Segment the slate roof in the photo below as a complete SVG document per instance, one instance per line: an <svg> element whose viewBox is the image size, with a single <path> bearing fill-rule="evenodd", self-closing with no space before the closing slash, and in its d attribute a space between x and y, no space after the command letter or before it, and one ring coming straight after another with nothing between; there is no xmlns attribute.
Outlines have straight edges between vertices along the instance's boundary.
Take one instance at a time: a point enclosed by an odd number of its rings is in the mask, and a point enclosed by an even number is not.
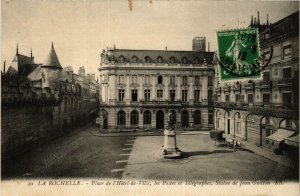
<svg viewBox="0 0 300 196"><path fill-rule="evenodd" d="M60 63L57 55L54 48L53 44L52 42L52 46L50 51L43 65L43 67L50 67L62 69L62 67Z"/></svg>
<svg viewBox="0 0 300 196"><path fill-rule="evenodd" d="M45 67L41 65L38 65L28 76L27 78L31 81L38 81L42 79L42 84L43 88L45 87L49 87L54 88L57 86L55 85L57 81L64 81L66 80L71 81L72 79L70 75L63 69L54 69L51 67ZM44 78L43 80L43 76L44 74Z"/></svg>
<svg viewBox="0 0 300 196"><path fill-rule="evenodd" d="M185 56L187 59L187 64L192 64L196 63L196 58L198 58L200 63L203 63L205 58L207 63L212 64L212 63L214 56L214 52L210 52L190 51L186 51L164 50L142 50L122 49L112 49L108 50L108 56L113 56L116 62L118 62L120 56L123 56L125 61L123 62L132 62L133 57L136 56L138 59L137 63L145 63L145 58L147 55L150 59L150 63L157 63L157 61L158 57L162 57L162 63L170 63L171 56L175 58L175 63L182 63L182 60Z"/></svg>

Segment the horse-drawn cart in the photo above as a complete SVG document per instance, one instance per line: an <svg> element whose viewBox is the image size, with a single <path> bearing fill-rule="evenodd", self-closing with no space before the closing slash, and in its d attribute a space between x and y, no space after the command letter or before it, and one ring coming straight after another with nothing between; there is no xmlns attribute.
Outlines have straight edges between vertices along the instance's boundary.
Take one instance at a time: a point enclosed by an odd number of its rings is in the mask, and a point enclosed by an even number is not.
<svg viewBox="0 0 300 196"><path fill-rule="evenodd" d="M213 141L215 145L222 144L226 144L226 139L224 133L225 135L224 131L212 130L210 132L210 136Z"/></svg>

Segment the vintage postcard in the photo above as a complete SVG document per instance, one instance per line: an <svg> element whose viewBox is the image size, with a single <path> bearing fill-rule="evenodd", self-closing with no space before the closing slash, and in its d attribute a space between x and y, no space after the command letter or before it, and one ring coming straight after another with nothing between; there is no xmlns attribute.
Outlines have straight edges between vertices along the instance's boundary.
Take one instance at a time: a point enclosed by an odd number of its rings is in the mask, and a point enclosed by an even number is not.
<svg viewBox="0 0 300 196"><path fill-rule="evenodd" d="M299 1L254 1L154 0L26 0L1 0L1 195L192 195L299 195Z"/></svg>

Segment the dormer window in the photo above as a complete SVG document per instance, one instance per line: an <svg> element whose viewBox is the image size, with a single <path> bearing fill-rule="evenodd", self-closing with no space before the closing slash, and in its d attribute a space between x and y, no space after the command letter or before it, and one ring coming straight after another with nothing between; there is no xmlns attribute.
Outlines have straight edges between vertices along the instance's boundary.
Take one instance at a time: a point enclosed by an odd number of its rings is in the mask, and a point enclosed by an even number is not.
<svg viewBox="0 0 300 196"><path fill-rule="evenodd" d="M148 63L150 63L150 57L148 56L145 57L145 62Z"/></svg>
<svg viewBox="0 0 300 196"><path fill-rule="evenodd" d="M126 62L125 61L125 60L124 56L120 56L119 58L119 62L122 63Z"/></svg>
<svg viewBox="0 0 300 196"><path fill-rule="evenodd" d="M172 57L170 57L170 63L175 63L175 59L172 55Z"/></svg>
<svg viewBox="0 0 300 196"><path fill-rule="evenodd" d="M197 56L195 59L195 64L199 64L200 62L199 58Z"/></svg>
<svg viewBox="0 0 300 196"><path fill-rule="evenodd" d="M139 62L138 61L138 58L135 56L132 57L132 62L135 63Z"/></svg>
<svg viewBox="0 0 300 196"><path fill-rule="evenodd" d="M185 57L182 58L182 63L185 64L187 64L187 58Z"/></svg>
<svg viewBox="0 0 300 196"><path fill-rule="evenodd" d="M160 55L157 59L158 64L159 63L162 63L163 61L163 59Z"/></svg>

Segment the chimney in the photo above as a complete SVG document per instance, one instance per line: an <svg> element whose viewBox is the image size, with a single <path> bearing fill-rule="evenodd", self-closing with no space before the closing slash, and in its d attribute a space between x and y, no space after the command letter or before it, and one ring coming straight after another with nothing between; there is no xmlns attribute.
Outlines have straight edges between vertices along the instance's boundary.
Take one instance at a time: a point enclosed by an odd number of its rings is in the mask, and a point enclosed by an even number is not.
<svg viewBox="0 0 300 196"><path fill-rule="evenodd" d="M16 51L16 55L20 54L18 52L18 44L17 42Z"/></svg>
<svg viewBox="0 0 300 196"><path fill-rule="evenodd" d="M258 16L257 20L257 24L260 25L259 10L257 13L257 18Z"/></svg>
<svg viewBox="0 0 300 196"><path fill-rule="evenodd" d="M267 15L267 20L266 25L269 25L268 14Z"/></svg>
<svg viewBox="0 0 300 196"><path fill-rule="evenodd" d="M113 49L116 49L115 44L114 45Z"/></svg>
<svg viewBox="0 0 300 196"><path fill-rule="evenodd" d="M167 51L168 50L166 45L165 50Z"/></svg>
<svg viewBox="0 0 300 196"><path fill-rule="evenodd" d="M208 42L208 52L210 52L210 42Z"/></svg>
<svg viewBox="0 0 300 196"><path fill-rule="evenodd" d="M251 15L251 21L250 26L253 26L253 15Z"/></svg>
<svg viewBox="0 0 300 196"><path fill-rule="evenodd" d="M6 61L4 61L4 69L3 73L5 74L6 66Z"/></svg>

